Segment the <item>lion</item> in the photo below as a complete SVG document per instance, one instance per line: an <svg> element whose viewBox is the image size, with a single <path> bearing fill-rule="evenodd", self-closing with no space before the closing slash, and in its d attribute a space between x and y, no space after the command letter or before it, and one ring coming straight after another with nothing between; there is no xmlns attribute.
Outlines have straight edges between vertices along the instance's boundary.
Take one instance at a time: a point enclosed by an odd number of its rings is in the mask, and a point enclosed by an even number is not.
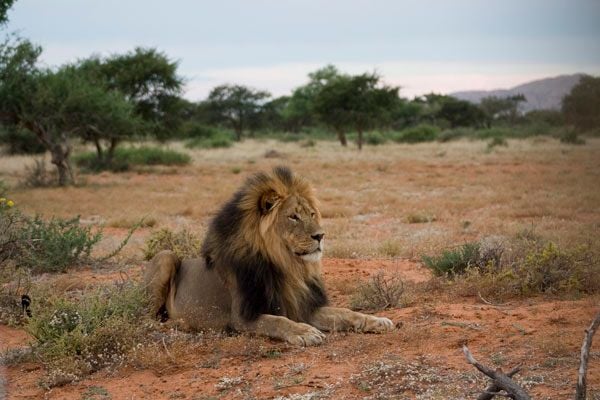
<svg viewBox="0 0 600 400"><path fill-rule="evenodd" d="M271 173L258 173L250 177L245 183L219 211L211 222L201 249L201 258L180 260L172 251L162 251L151 260L144 273L145 284L150 297L152 313L163 320L170 319L181 321L191 330L231 330L255 334L285 341L294 345L308 346L321 344L325 338L324 332L348 331L381 333L393 329L394 325L389 319L360 313L344 308L330 306L321 274L325 232L321 226L321 217L311 185L286 167L275 167Z"/></svg>

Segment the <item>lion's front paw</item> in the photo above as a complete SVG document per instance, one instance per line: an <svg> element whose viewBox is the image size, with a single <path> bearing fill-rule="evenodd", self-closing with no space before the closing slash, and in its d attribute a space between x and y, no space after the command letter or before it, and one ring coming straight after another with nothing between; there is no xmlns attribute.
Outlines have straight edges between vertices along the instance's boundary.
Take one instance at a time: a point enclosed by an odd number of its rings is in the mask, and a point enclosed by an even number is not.
<svg viewBox="0 0 600 400"><path fill-rule="evenodd" d="M303 346L309 346L318 345L322 343L325 338L325 336L321 331L314 327L307 324L301 323L296 323L291 331L286 334L285 340L290 343L294 345Z"/></svg>
<svg viewBox="0 0 600 400"><path fill-rule="evenodd" d="M390 331L394 328L394 324L390 319L382 317L378 317L366 315L366 320L365 324L363 328L363 332L371 332L378 333Z"/></svg>

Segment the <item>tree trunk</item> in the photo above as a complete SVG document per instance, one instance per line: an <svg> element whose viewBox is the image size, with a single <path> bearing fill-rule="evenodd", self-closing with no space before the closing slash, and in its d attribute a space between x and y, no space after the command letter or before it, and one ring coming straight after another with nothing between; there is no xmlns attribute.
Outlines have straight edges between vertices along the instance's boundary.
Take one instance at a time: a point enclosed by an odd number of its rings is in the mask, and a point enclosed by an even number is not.
<svg viewBox="0 0 600 400"><path fill-rule="evenodd" d="M109 147L107 151L106 160L106 165L110 165L112 163L114 156L115 151L119 141L115 138L111 138Z"/></svg>
<svg viewBox="0 0 600 400"><path fill-rule="evenodd" d="M100 163L103 162L104 154L103 150L100 143L99 138L96 136L95 135L93 140L97 151L97 158Z"/></svg>
<svg viewBox="0 0 600 400"><path fill-rule="evenodd" d="M65 186L73 182L73 176L68 159L69 158L70 150L69 145L65 143L57 143L52 146L50 150L52 156L51 161L57 167L58 173L58 182L59 186Z"/></svg>
<svg viewBox="0 0 600 400"><path fill-rule="evenodd" d="M363 132L361 128L357 129L358 133L358 147L359 151L362 150L363 138Z"/></svg>
<svg viewBox="0 0 600 400"><path fill-rule="evenodd" d="M344 131L340 129L338 129L337 132L338 139L339 139L342 146L347 146L347 141Z"/></svg>

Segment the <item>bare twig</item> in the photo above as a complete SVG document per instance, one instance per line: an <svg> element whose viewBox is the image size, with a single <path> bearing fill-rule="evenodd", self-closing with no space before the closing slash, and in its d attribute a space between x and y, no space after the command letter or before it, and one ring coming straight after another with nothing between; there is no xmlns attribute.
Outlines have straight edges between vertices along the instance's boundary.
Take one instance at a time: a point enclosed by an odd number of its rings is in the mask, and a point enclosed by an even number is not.
<svg viewBox="0 0 600 400"><path fill-rule="evenodd" d="M492 383L499 389L494 391L494 395L499 390L503 390L506 392L506 396L516 400L532 400L528 393L511 379L511 377L503 373L499 369L495 371L479 363L473 356L466 345L463 346L463 351L468 362L477 368L478 370L492 379ZM483 393L486 395L491 395L487 393Z"/></svg>
<svg viewBox="0 0 600 400"><path fill-rule="evenodd" d="M493 399L494 396L499 395L498 391L502 389L496 385L493 381L477 399L478 400L489 400ZM508 373L506 375L511 378L521 370L521 366L517 366L512 370Z"/></svg>
<svg viewBox="0 0 600 400"><path fill-rule="evenodd" d="M577 383L576 390L575 400L586 400L587 380L587 369L589 354L592 343L593 336L600 325L600 311L594 319L586 331L581 350L581 358Z"/></svg>

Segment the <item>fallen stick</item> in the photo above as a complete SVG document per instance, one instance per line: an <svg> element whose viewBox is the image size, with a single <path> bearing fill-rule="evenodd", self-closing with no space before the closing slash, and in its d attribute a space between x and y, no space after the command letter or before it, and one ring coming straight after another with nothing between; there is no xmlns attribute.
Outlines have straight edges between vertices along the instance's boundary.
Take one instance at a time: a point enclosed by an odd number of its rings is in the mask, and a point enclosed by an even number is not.
<svg viewBox="0 0 600 400"><path fill-rule="evenodd" d="M600 325L600 311L594 319L586 331L582 345L581 352L581 358L577 383L576 390L575 400L586 400L587 380L587 370L589 355L592 343L593 336Z"/></svg>

